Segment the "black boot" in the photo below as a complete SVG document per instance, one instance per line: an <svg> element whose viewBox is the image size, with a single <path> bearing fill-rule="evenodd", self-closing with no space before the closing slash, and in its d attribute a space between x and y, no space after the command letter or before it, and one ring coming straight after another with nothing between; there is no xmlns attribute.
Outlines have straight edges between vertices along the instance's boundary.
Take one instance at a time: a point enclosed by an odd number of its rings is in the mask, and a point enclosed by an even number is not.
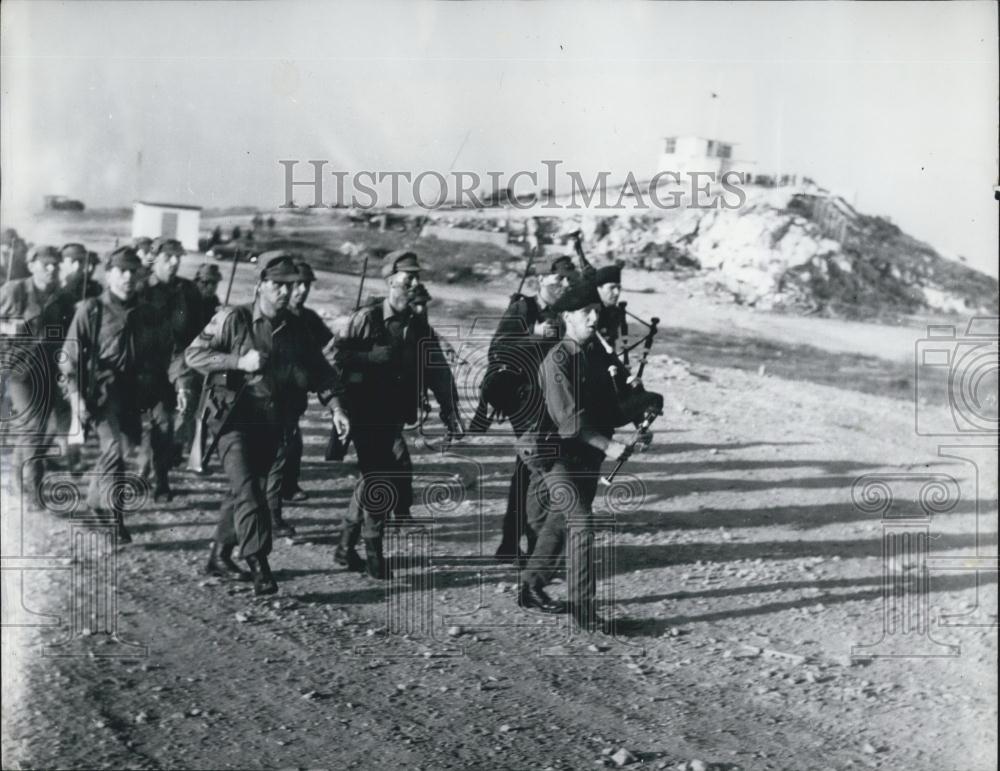
<svg viewBox="0 0 1000 771"><path fill-rule="evenodd" d="M204 568L204 572L210 575L229 580L244 581L252 581L252 575L248 572L240 569L233 561L231 556L234 548L232 545L225 545L212 541L209 559Z"/></svg>
<svg viewBox="0 0 1000 771"><path fill-rule="evenodd" d="M251 570L254 586L254 594L257 596L268 595L277 593L278 587L271 573L268 561L266 557L262 556L249 556L244 558Z"/></svg>
<svg viewBox="0 0 1000 771"><path fill-rule="evenodd" d="M368 575L373 578L380 580L389 580L392 576L391 571L383 552L383 539L380 537L372 539L365 539L366 557L365 563Z"/></svg>
<svg viewBox="0 0 1000 771"><path fill-rule="evenodd" d="M337 547L334 556L337 563L352 571L365 572L365 563L356 550L356 545L360 539L361 523L349 524L344 525L340 538L340 542Z"/></svg>

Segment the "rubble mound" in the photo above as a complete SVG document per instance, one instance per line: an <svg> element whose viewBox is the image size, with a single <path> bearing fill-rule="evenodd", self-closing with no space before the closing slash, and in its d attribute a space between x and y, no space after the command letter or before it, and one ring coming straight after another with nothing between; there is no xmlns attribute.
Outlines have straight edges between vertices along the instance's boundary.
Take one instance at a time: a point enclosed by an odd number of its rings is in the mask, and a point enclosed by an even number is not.
<svg viewBox="0 0 1000 771"><path fill-rule="evenodd" d="M674 213L605 217L584 215L579 225L563 221L562 229L583 228L589 252L601 259L621 259L632 267L653 270L694 271L703 282L740 303L761 309L851 317L871 317L886 313L936 312L998 314L998 280L938 254L931 246L907 235L886 219L858 214L841 200L825 196L793 194L782 200L750 197L740 209L691 209ZM828 210L832 199L840 212L833 222L820 208Z"/></svg>

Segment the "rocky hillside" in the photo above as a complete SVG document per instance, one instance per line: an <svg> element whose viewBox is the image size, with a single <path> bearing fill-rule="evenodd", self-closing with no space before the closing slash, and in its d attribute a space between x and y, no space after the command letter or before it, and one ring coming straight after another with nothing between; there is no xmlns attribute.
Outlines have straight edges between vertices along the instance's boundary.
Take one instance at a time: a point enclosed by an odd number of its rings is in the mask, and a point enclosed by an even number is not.
<svg viewBox="0 0 1000 771"><path fill-rule="evenodd" d="M567 234L582 228L587 253L597 262L618 259L635 268L679 271L740 303L757 308L852 317L869 317L883 314L927 312L998 314L998 280L940 255L930 246L907 235L886 219L859 214L846 203L820 189L781 191L749 188L746 204L738 209L679 209L675 211L630 211L609 216L594 211L541 219L541 227L556 250L568 243ZM481 211L472 216L440 213L432 218L458 228L501 231L516 225L510 220L542 212L498 210L495 217Z"/></svg>

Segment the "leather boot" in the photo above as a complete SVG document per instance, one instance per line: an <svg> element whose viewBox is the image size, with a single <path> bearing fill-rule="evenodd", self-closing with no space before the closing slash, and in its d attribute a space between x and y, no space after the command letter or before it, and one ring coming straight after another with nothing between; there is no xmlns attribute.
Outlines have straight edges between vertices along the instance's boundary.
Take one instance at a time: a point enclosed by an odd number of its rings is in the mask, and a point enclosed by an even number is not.
<svg viewBox="0 0 1000 771"><path fill-rule="evenodd" d="M344 525L340 537L340 541L336 549L334 557L337 563L352 571L365 572L365 563L356 550L356 546L360 538L361 530L361 523L349 523Z"/></svg>
<svg viewBox="0 0 1000 771"><path fill-rule="evenodd" d="M212 541L210 555L204 569L206 574L229 580L244 581L252 581L252 575L248 572L240 569L233 561L231 556L234 548L232 545L223 545L217 542Z"/></svg>
<svg viewBox="0 0 1000 771"><path fill-rule="evenodd" d="M254 594L257 596L268 595L277 593L278 587L271 573L268 561L266 557L261 555L257 556L247 556L245 560L251 569L254 586Z"/></svg>
<svg viewBox="0 0 1000 771"><path fill-rule="evenodd" d="M381 537L372 539L365 539L366 557L365 563L368 575L373 578L380 580L389 580L392 576L391 571L383 552L383 539Z"/></svg>

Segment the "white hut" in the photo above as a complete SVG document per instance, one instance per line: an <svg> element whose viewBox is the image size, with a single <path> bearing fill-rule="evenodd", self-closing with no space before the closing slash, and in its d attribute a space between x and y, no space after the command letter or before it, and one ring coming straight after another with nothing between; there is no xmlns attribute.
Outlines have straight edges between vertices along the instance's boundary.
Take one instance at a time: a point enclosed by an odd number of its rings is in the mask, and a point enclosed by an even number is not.
<svg viewBox="0 0 1000 771"><path fill-rule="evenodd" d="M135 201L133 212L132 237L146 236L155 238L159 236L178 239L187 250L198 251L199 228L201 207L189 205Z"/></svg>

